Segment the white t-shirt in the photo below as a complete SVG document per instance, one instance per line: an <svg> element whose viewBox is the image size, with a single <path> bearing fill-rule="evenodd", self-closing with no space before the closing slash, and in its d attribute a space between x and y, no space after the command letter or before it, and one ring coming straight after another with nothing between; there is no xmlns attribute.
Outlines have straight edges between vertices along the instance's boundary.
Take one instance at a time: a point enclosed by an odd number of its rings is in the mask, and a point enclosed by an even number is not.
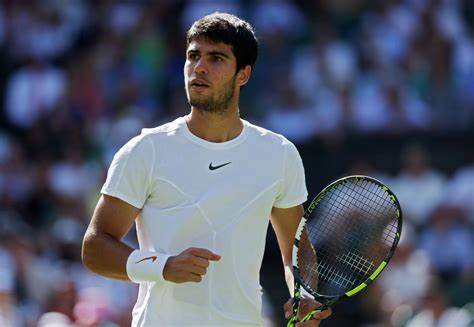
<svg viewBox="0 0 474 327"><path fill-rule="evenodd" d="M142 210L136 221L140 249L175 255L190 247L203 247L221 255L221 261L211 263L201 283L141 283L137 302L133 312L133 326L171 326L204 325L235 326L246 324L261 325L261 288L259 282L259 273L264 252L266 233L272 207L289 208L303 203L307 197L303 165L295 146L282 136L243 121L244 126L240 135L234 139L224 143L212 143L199 138L190 132L183 116L170 123L151 129L145 129L118 151L113 160L101 193L117 197Z"/></svg>

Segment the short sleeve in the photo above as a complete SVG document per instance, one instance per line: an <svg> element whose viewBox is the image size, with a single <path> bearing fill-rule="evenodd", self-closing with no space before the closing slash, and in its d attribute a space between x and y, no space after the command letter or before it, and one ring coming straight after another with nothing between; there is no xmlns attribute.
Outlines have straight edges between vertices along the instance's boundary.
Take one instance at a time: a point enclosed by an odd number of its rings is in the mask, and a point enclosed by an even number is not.
<svg viewBox="0 0 474 327"><path fill-rule="evenodd" d="M284 144L285 150L284 157L282 186L280 192L275 201L274 207L283 208L290 208L301 204L306 201L308 196L305 179L305 174L302 160L297 149L294 144L285 139Z"/></svg>
<svg viewBox="0 0 474 327"><path fill-rule="evenodd" d="M142 208L150 193L151 176L155 154L153 145L149 137L137 136L124 145L115 155L109 168L106 180L100 193L116 197L138 208Z"/></svg>

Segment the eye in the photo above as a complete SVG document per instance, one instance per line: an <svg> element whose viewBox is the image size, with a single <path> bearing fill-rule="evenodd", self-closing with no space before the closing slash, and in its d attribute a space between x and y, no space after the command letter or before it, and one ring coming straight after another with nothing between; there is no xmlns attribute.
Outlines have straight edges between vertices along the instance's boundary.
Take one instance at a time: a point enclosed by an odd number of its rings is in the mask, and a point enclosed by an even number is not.
<svg viewBox="0 0 474 327"><path fill-rule="evenodd" d="M223 60L223 58L219 56L213 56L212 59L213 61L218 62L222 62Z"/></svg>
<svg viewBox="0 0 474 327"><path fill-rule="evenodd" d="M199 55L196 53L192 53L194 52L188 54L188 60L193 61L199 60Z"/></svg>

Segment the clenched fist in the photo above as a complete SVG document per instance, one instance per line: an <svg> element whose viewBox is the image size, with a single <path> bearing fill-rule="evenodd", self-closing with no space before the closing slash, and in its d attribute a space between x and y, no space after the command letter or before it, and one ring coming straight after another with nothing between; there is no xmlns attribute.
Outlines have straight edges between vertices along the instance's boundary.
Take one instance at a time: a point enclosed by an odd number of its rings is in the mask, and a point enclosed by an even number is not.
<svg viewBox="0 0 474 327"><path fill-rule="evenodd" d="M209 250L201 248L196 248L192 247L185 250L178 255L170 257L165 265L163 272L163 276L165 280L176 283L193 282L197 283L201 281L203 276L207 273L207 269L210 265L210 261L219 261L221 257Z"/></svg>

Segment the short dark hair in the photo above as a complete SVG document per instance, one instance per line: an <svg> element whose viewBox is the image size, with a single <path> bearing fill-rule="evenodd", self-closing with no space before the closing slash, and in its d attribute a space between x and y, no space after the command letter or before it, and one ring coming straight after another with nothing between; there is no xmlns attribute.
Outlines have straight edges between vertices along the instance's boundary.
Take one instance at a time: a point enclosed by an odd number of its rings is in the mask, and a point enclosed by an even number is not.
<svg viewBox="0 0 474 327"><path fill-rule="evenodd" d="M201 18L195 22L188 31L186 35L187 47L193 41L198 38L203 38L208 39L214 42L222 42L231 46L237 62L237 72L248 65L253 66L256 60L258 51L258 41L256 37L254 28L249 23L234 15L226 13L215 12Z"/></svg>

